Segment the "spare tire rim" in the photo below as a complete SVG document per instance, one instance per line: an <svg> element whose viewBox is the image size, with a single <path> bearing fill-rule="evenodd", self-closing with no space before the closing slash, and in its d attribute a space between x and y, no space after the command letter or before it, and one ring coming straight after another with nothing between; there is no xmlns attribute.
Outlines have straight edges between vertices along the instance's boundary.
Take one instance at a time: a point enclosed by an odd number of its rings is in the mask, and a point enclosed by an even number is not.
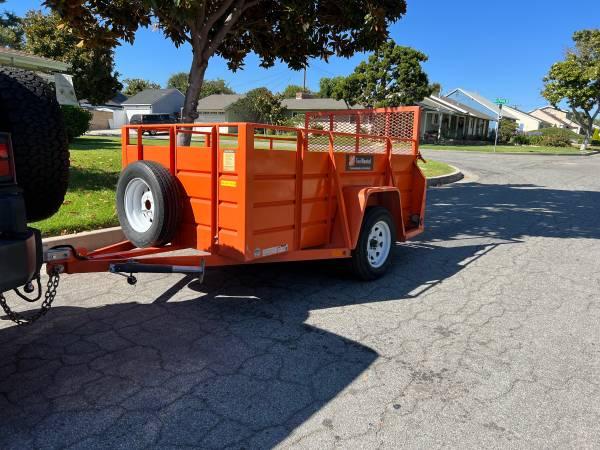
<svg viewBox="0 0 600 450"><path fill-rule="evenodd" d="M149 230L153 223L155 210L155 204L152 192L148 184L140 178L133 178L127 185L125 189L124 202L124 207L127 219L130 225L136 232L143 233Z"/></svg>
<svg viewBox="0 0 600 450"><path fill-rule="evenodd" d="M377 221L372 227L369 233L367 244L367 254L369 265L374 268L379 268L384 264L388 257L391 247L391 233L389 225L384 221Z"/></svg>

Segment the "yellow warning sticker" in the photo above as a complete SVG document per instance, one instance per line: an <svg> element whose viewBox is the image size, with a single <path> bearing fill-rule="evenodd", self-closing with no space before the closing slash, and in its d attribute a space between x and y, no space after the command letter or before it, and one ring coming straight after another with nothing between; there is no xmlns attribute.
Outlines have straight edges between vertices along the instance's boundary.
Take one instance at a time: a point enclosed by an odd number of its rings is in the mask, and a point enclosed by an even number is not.
<svg viewBox="0 0 600 450"><path fill-rule="evenodd" d="M235 150L224 150L222 159L223 171L230 172L235 172L235 164L236 154Z"/></svg>
<svg viewBox="0 0 600 450"><path fill-rule="evenodd" d="M237 181L233 180L221 180L220 182L221 186L228 187L237 187Z"/></svg>

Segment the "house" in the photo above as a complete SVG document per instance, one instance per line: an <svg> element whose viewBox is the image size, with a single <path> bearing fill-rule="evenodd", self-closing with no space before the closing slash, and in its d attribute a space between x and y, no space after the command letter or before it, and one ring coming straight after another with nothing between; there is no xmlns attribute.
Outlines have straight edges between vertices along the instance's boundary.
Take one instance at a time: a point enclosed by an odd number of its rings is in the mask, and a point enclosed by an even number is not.
<svg viewBox="0 0 600 450"><path fill-rule="evenodd" d="M345 101L328 98L316 98L309 94L298 92L295 98L287 98L282 101L282 105L287 108L292 117L303 115L307 112L330 111L336 110L359 109L365 108L361 105L348 106Z"/></svg>
<svg viewBox="0 0 600 450"><path fill-rule="evenodd" d="M460 88L456 88L445 95L446 98L452 99L481 112L495 118L497 120L491 121L490 120L488 134L490 135L494 133L498 124L497 118L500 117L518 122L518 117L514 114L507 110L502 109L496 104L477 93Z"/></svg>
<svg viewBox="0 0 600 450"><path fill-rule="evenodd" d="M122 102L125 113L127 122L130 122L132 116L136 114L152 114L156 113L169 114L180 114L182 108L184 104L185 96L177 89L146 89Z"/></svg>
<svg viewBox="0 0 600 450"><path fill-rule="evenodd" d="M15 67L35 72L41 77L50 83L54 85L57 100L60 105L79 105L73 85L72 76L68 74L71 69L70 64L35 55L29 53L0 46L0 66L8 66Z"/></svg>
<svg viewBox="0 0 600 450"><path fill-rule="evenodd" d="M229 106L245 96L237 94L214 94L198 100L198 114L197 123L235 122L238 119L231 114L228 110ZM305 94L298 93L294 99L283 99L282 104L288 111L291 117L297 117L304 114L309 111L318 111L341 110L349 109L344 101L326 98L314 98ZM355 106L351 109L361 109L363 106Z"/></svg>
<svg viewBox="0 0 600 450"><path fill-rule="evenodd" d="M582 131L581 125L569 119L569 112L550 106L546 106L544 107L538 108L529 112L530 115L546 122L552 127L568 129L580 134Z"/></svg>
<svg viewBox="0 0 600 450"><path fill-rule="evenodd" d="M447 139L463 141L480 141L488 139L489 124L497 118L450 98L433 96L433 95L422 100L418 105L422 108L420 136L424 142L432 142Z"/></svg>
<svg viewBox="0 0 600 450"><path fill-rule="evenodd" d="M115 129L119 128L127 123L127 118L122 104L128 97L119 91L113 98L107 101L102 104L96 105L91 104L87 99L80 100L80 106L90 111L93 115L90 124L89 130L98 130Z"/></svg>
<svg viewBox="0 0 600 450"><path fill-rule="evenodd" d="M197 108L198 114L196 121L198 123L206 123L229 122L235 121L235 120L228 111L228 107L243 97L243 95L235 94L213 94L199 100Z"/></svg>
<svg viewBox="0 0 600 450"><path fill-rule="evenodd" d="M522 111L514 107L503 105L503 113L507 112L516 117L519 131L522 132L536 131L542 128L547 128L552 126L549 122L540 117L537 117Z"/></svg>

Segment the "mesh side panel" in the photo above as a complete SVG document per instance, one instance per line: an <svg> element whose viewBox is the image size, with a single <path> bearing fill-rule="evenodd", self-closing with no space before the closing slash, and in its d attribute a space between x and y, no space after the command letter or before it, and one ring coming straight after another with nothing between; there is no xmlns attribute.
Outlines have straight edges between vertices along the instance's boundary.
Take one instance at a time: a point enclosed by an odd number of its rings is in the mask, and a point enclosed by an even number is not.
<svg viewBox="0 0 600 450"><path fill-rule="evenodd" d="M335 136L334 141L334 152L385 153L385 137L409 140L405 142L392 141L392 154L409 154L413 152L413 145L412 141L415 123L415 113L412 109L405 111L370 111L351 113L333 112L326 115L312 114L308 113L308 128L353 134L353 137ZM308 151L328 151L328 143L327 136L316 136L309 136L308 143ZM384 139L368 138L357 138L356 134L365 134L380 137Z"/></svg>

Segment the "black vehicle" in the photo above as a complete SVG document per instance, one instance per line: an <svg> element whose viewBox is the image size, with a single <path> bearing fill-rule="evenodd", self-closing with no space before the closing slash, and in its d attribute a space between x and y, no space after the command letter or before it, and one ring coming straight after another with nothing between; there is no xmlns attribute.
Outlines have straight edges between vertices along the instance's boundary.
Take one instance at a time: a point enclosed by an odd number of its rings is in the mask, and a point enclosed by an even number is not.
<svg viewBox="0 0 600 450"><path fill-rule="evenodd" d="M69 167L69 154L67 138L60 108L54 91L42 78L31 72L11 67L0 67L0 304L9 318L20 324L31 323L44 314L52 303L58 283L58 274L51 274L46 295L38 312L28 317L23 317L9 309L3 293L13 289L22 298L30 302L41 299L40 272L44 257L40 232L26 223L44 219L54 214L63 202L68 185ZM34 298L30 297L37 289L38 295Z"/></svg>
<svg viewBox="0 0 600 450"><path fill-rule="evenodd" d="M178 121L175 117L169 114L134 114L129 121L130 125L141 125L156 124L156 125L177 123ZM159 131L148 131L148 134L152 135L156 135Z"/></svg>

